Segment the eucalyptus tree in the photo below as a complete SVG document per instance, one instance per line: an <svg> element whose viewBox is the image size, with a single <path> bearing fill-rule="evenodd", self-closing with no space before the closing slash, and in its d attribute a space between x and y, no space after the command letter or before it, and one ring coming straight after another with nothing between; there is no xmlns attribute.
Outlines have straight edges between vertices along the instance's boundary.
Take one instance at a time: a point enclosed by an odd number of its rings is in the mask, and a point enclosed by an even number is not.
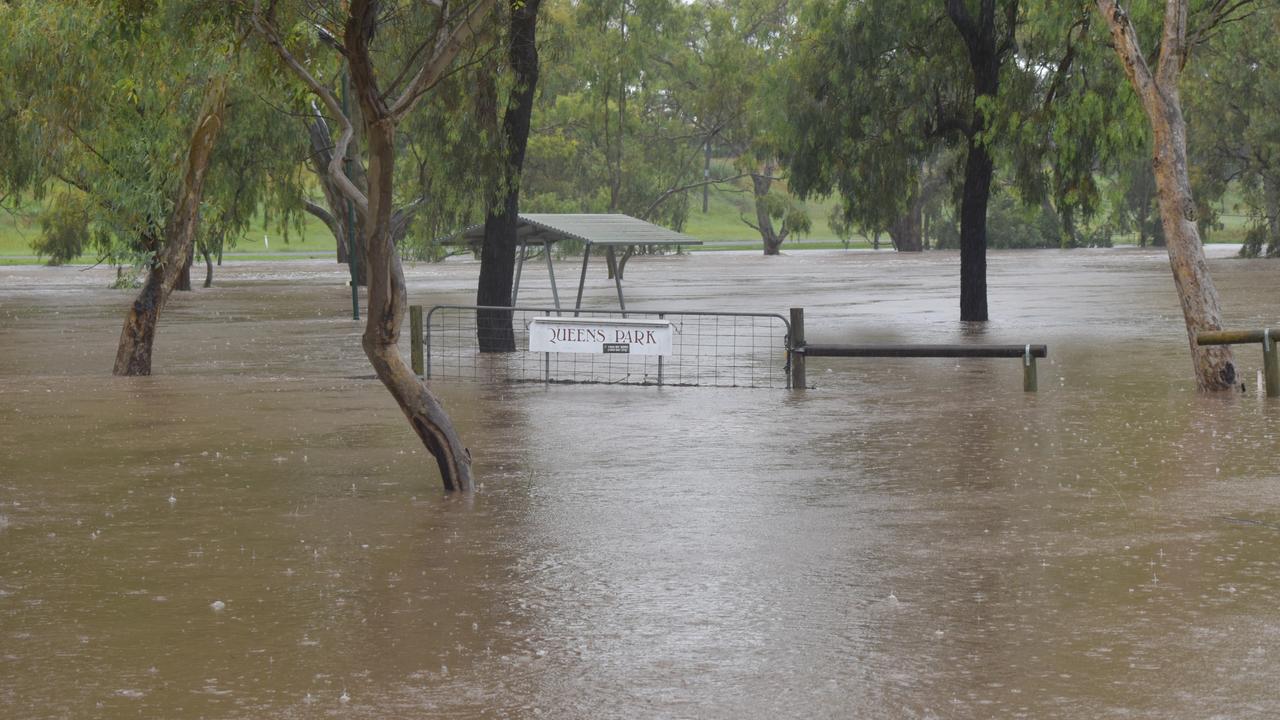
<svg viewBox="0 0 1280 720"><path fill-rule="evenodd" d="M688 123L703 135L709 161L713 146L731 154L738 176L712 179L707 171L703 182L718 184L746 178L753 198L754 218L741 217L744 223L760 234L764 255L776 255L784 241L794 233L808 232L812 223L803 205L776 188L782 169L780 137L788 120L778 72L797 35L796 0L705 0L690 6L692 19L687 51L679 56L671 92L674 103Z"/></svg>
<svg viewBox="0 0 1280 720"><path fill-rule="evenodd" d="M507 0L506 7L506 69L510 72L509 87L501 125L501 170L497 178L499 187L486 211L476 301L478 306L507 307L511 305L517 239L516 235L520 203L520 189L539 75L539 55L537 41L538 13L542 0ZM477 341L481 352L509 352L516 350L511 311L480 310L477 315Z"/></svg>
<svg viewBox="0 0 1280 720"><path fill-rule="evenodd" d="M984 321L988 318L986 283L986 214L994 171L994 125L1007 107L1001 94L1001 77L1024 70L1013 64L1020 0L934 1L847 0L809 5L804 24L814 29L795 56L792 104L795 109L790 145L792 186L803 196L838 191L848 217L873 228L887 228L907 211L918 198L921 168L947 147L965 153L960 194L961 320Z"/></svg>
<svg viewBox="0 0 1280 720"><path fill-rule="evenodd" d="M396 131L431 92L474 51L477 34L484 30L495 0L476 0L460 5L368 0L296 2L254 0L251 17L258 32L286 67L338 125L338 135L327 173L363 221L363 239L368 259L368 311L362 346L376 374L399 405L417 435L435 459L446 489L472 490L471 459L442 403L399 356L398 341L407 304L405 280L400 257L392 238L396 172ZM345 59L366 145L368 161L366 189L355 185L342 162L356 129L321 71L305 60L316 49L313 32L297 33L293 30L319 28L332 39L327 46Z"/></svg>
<svg viewBox="0 0 1280 720"><path fill-rule="evenodd" d="M226 125L229 91L237 74L238 40L245 30L234 25L232 8L224 3L175 0L140 3L83 1L60 3L12 2L0 10L6 49L3 64L19 103L22 134L32 160L25 178L27 190L38 195L57 187L53 213L74 209L72 216L92 228L101 253L140 259L146 268L145 281L126 315L113 370L116 375L148 375L158 318L192 251L214 148ZM64 234L70 227L64 222L51 222L45 228Z"/></svg>
<svg viewBox="0 0 1280 720"><path fill-rule="evenodd" d="M552 70L540 73L541 92L535 106L521 189L522 206L542 212L622 212L678 229L688 216L687 190L700 186L697 178L703 155L700 132L688 124L672 104L673 66L684 51L690 13L685 5L671 0L581 0L572 4L544 6L540 33L549 38L546 52L553 54Z"/></svg>
<svg viewBox="0 0 1280 720"><path fill-rule="evenodd" d="M1210 39L1223 25L1246 15L1256 4L1248 0L1210 0L1197 4L1199 12L1191 14L1190 0L1165 0L1163 13L1133 17L1114 0L1097 0L1097 9L1110 30L1113 49L1146 114L1150 126L1153 149L1152 161L1166 246L1183 313L1198 386L1202 390L1226 390L1235 387L1236 371L1230 346L1200 346L1196 341L1197 332L1221 329L1222 317L1219 297L1209 273L1197 223L1198 215L1188 168L1187 124L1181 107L1180 81L1194 48ZM1154 54L1150 57L1140 43L1139 27L1158 37Z"/></svg>

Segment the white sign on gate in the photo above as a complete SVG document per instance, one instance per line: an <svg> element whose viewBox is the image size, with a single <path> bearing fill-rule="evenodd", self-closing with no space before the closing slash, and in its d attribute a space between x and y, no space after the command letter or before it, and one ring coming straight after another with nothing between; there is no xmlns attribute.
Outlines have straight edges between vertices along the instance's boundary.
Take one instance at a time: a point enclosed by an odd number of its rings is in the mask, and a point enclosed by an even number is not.
<svg viewBox="0 0 1280 720"><path fill-rule="evenodd" d="M667 321L651 320L540 317L532 319L529 325L529 350L533 352L552 352L610 354L617 353L639 355L672 356L673 325Z"/></svg>

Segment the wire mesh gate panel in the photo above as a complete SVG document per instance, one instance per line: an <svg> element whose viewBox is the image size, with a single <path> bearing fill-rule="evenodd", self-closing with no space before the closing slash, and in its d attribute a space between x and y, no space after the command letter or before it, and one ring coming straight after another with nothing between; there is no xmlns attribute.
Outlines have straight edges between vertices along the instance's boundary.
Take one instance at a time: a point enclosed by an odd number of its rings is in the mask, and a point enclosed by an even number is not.
<svg viewBox="0 0 1280 720"><path fill-rule="evenodd" d="M673 324L672 354L668 356L542 352L529 352L529 325L534 318L574 317L575 312L539 307L510 308L443 305L431 308L424 321L425 371L427 379L499 382L534 382L780 388L789 387L788 356L789 324L782 315L749 313L640 310L580 310L577 317L607 320L620 318L665 320ZM480 353L476 318L482 312L511 313L515 352Z"/></svg>

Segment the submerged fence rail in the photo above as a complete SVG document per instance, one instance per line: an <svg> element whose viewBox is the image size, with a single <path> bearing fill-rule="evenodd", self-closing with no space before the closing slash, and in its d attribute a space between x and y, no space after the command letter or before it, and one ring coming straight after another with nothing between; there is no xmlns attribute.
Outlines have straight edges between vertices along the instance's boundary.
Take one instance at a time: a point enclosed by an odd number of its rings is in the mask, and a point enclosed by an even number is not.
<svg viewBox="0 0 1280 720"><path fill-rule="evenodd" d="M512 307L441 305L430 308L422 319L420 306L411 307L411 340L415 370L429 379L500 382L588 383L769 388L789 388L788 347L791 329L786 318L779 314L673 310L596 310L564 311L551 307ZM529 351L529 326L535 318L557 318L571 316L609 320L620 318L670 321L673 331L670 356L617 353L602 354ZM505 352L480 352L481 346L505 346ZM509 314L511 332L507 334L505 319ZM422 327L421 342L416 327Z"/></svg>
<svg viewBox="0 0 1280 720"><path fill-rule="evenodd" d="M1047 346L1040 344L1010 345L910 344L830 344L806 343L803 308L792 308L790 317L792 330L791 358L790 367L793 387L806 388L806 357L936 358L1021 358L1023 362L1023 387L1026 392L1035 392L1038 387L1036 358L1047 358Z"/></svg>
<svg viewBox="0 0 1280 720"><path fill-rule="evenodd" d="M1263 344L1265 393L1267 397L1280 397L1280 351L1277 350L1276 342L1280 332L1269 328L1258 330L1227 330L1199 332L1196 336L1197 345Z"/></svg>

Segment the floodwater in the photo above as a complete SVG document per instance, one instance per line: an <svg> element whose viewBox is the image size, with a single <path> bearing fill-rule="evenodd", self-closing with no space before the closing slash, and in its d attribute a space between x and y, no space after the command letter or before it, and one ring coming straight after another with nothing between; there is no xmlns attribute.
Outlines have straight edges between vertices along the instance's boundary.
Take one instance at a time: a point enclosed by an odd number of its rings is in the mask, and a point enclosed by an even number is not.
<svg viewBox="0 0 1280 720"><path fill-rule="evenodd" d="M215 288L177 296L161 321L153 378L115 379L108 374L129 292L107 290L109 269L0 268L0 717L23 718L1272 718L1280 714L1280 401L1258 396L1259 347L1236 349L1245 391L1208 397L1193 391L1186 342L1166 260L1157 250L995 252L990 267L992 322L967 328L956 321L957 256L808 252L777 258L718 253L635 260L628 267L629 305L772 312L805 306L809 341L1048 343L1038 394L1022 393L1018 360L810 360L808 390L453 384L439 386L476 460L477 494L445 495L422 449L363 359L340 267L326 263L237 264L220 269ZM1231 328L1280 324L1280 263L1229 259L1222 251L1211 264ZM408 270L415 302L467 302L478 266L454 261ZM612 286L593 272L586 303L608 304ZM521 301L546 302L545 278L527 277Z"/></svg>

